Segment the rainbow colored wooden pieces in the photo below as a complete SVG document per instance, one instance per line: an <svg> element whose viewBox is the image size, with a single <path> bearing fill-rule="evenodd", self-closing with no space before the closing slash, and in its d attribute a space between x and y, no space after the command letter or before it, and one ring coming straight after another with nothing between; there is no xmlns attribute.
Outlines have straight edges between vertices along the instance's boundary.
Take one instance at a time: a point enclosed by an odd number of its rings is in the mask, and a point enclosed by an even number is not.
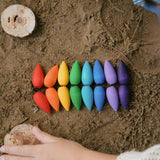
<svg viewBox="0 0 160 160"><path fill-rule="evenodd" d="M126 66L122 60L119 62L118 70L118 74L117 72L118 76L118 79L119 83L123 85L124 84L128 84L129 82L129 74L127 70Z"/></svg>
<svg viewBox="0 0 160 160"><path fill-rule="evenodd" d="M36 92L33 96L34 101L37 105L38 106L44 111L49 114L51 113L51 111L49 103L46 97L43 93L39 91L40 92Z"/></svg>
<svg viewBox="0 0 160 160"><path fill-rule="evenodd" d="M93 74L94 82L97 84L103 84L105 81L105 77L103 68L101 64L98 60L96 60L93 68Z"/></svg>
<svg viewBox="0 0 160 160"><path fill-rule="evenodd" d="M117 89L113 86L109 87L108 87L106 91L106 95L109 103L111 107L112 107L114 111L118 111L119 103L119 97Z"/></svg>
<svg viewBox="0 0 160 160"><path fill-rule="evenodd" d="M38 64L35 69L33 73L32 82L32 83L35 88L41 88L43 86L44 82L44 74L42 68L40 64Z"/></svg>
<svg viewBox="0 0 160 160"><path fill-rule="evenodd" d="M49 70L49 71L45 77L44 80L44 85L49 88L54 86L57 80L58 76L58 65L55 66Z"/></svg>
<svg viewBox="0 0 160 160"><path fill-rule="evenodd" d="M46 89L46 92L45 93L48 100L53 109L56 109L54 110L59 111L59 106L60 106L58 94L55 88L50 88Z"/></svg>
<svg viewBox="0 0 160 160"><path fill-rule="evenodd" d="M88 61L86 61L83 66L82 71L82 77L81 77L83 85L91 85L93 82L93 74L92 69Z"/></svg>
<svg viewBox="0 0 160 160"><path fill-rule="evenodd" d="M70 72L70 83L73 85L78 85L81 81L81 68L79 63L78 60L76 60L73 65Z"/></svg>
<svg viewBox="0 0 160 160"><path fill-rule="evenodd" d="M62 61L62 62L59 68L58 77L58 83L62 86L64 86L68 84L69 82L69 73L67 65L65 61Z"/></svg>
<svg viewBox="0 0 160 160"><path fill-rule="evenodd" d="M65 86L61 86L63 87L59 87L58 90L58 94L60 101L62 105L65 109L67 111L69 111L70 107L70 96L68 88Z"/></svg>
<svg viewBox="0 0 160 160"><path fill-rule="evenodd" d="M120 102L124 109L128 109L127 108L129 104L130 95L130 91L127 85L120 85L118 90L119 94L119 96Z"/></svg>
<svg viewBox="0 0 160 160"><path fill-rule="evenodd" d="M117 76L116 72L111 63L107 60L105 60L104 69L105 76L106 80L108 83L108 84L112 85L116 83L117 81Z"/></svg>
<svg viewBox="0 0 160 160"><path fill-rule="evenodd" d="M94 94L93 96L93 91L91 87L89 86L83 86L81 92L82 98L84 103L88 110L91 110L93 105L93 98Z"/></svg>
<svg viewBox="0 0 160 160"><path fill-rule="evenodd" d="M80 110L82 102L83 101L88 110L91 110L93 105L93 100L99 112L101 111L104 105L105 101L105 93L111 107L116 111L118 111L119 104L119 100L124 109L127 109L129 104L130 98L130 91L127 85L129 82L129 75L126 67L123 61L120 61L118 66L117 75L114 68L111 63L105 59L104 70L100 62L97 59L93 67L93 73L91 67L88 61L85 62L81 73L81 68L77 59L71 68L70 75L68 69L67 64L63 60L58 71L58 65L57 65L50 69L45 78L43 72L42 68L39 63L35 69L33 74L32 81L34 88L40 88L44 85L49 88L46 91L46 97L43 93L39 92L34 94L33 98L36 104L43 110L48 113L51 113L50 109L49 104L57 111L59 111L60 101L65 110L69 111L70 107L70 97L73 104L77 110ZM104 87L100 86L96 86L93 90L90 86L94 81L96 85L103 84L105 80L111 85L115 84L118 78L120 85L118 91L114 86L108 87L105 92ZM51 88L56 84L57 78L61 87L59 87L57 92L55 88ZM69 91L66 86L69 82L73 85ZM78 86L82 80L83 86L81 90Z"/></svg>
<svg viewBox="0 0 160 160"><path fill-rule="evenodd" d="M104 87L100 86L96 86L94 89L94 101L96 108L97 106L98 111L101 111L103 106L105 102L105 97L106 95Z"/></svg>
<svg viewBox="0 0 160 160"><path fill-rule="evenodd" d="M81 107L82 102L81 91L79 87L77 86L72 86L70 89L70 97L73 104L75 108L79 111Z"/></svg>

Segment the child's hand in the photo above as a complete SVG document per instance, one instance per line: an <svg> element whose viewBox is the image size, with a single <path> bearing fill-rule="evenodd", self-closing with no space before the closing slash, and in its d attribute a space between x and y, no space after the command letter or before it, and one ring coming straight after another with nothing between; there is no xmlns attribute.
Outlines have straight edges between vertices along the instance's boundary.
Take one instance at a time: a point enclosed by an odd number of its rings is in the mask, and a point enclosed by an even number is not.
<svg viewBox="0 0 160 160"><path fill-rule="evenodd" d="M117 156L113 155L110 155L89 150L85 148L79 144L75 142L56 137L50 135L42 131L38 128L34 126L33 131L33 132L37 138L41 143L41 144L34 145L30 145L10 146L1 146L0 151L8 154L0 156L0 160L98 160L116 160Z"/></svg>
<svg viewBox="0 0 160 160"><path fill-rule="evenodd" d="M82 154L85 149L84 147L83 147L79 144L75 142L70 141L60 138L55 137L48 134L42 131L36 127L34 127L33 130L33 132L37 138L42 144L34 145L13 146L2 146L0 150L4 153L8 153L8 155L4 155L0 157L0 160L78 160L83 159L82 156L84 154Z"/></svg>

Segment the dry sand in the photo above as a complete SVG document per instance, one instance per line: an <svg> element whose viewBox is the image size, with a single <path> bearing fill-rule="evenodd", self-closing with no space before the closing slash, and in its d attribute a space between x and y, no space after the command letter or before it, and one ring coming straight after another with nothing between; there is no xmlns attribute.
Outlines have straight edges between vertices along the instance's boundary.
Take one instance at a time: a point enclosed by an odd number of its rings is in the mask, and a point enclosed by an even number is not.
<svg viewBox="0 0 160 160"><path fill-rule="evenodd" d="M38 25L33 34L23 39L16 38L8 35L4 32L0 25L0 145L2 145L5 134L9 132L14 126L24 123L29 123L33 125L38 125L43 130L51 134L69 139L74 140L91 149L107 153L117 153L135 148L139 150L143 150L152 145L160 142L160 85L160 26L155 15L138 6L133 5L132 0L76 0L51 0L23 0L23 4L21 0L8 0L0 2L0 13L7 7L12 4L21 3L32 9L36 16ZM52 108L52 114L49 115L39 109L36 113L37 108L32 97L36 90L33 89L31 81L34 68L39 62L42 66L46 74L53 65L60 64L64 59L70 68L76 59L80 61L81 68L87 59L92 66L97 58L103 64L106 58L117 68L119 60L123 60L129 68L130 77L131 77L129 86L131 91L131 100L127 112L121 106L118 112L114 112L107 102L100 113L95 107L90 111L83 105L79 112L72 105L69 112L65 111L62 106L59 112L55 112ZM109 86L106 82L105 89ZM112 49L111 43L115 45ZM40 90L44 92L45 88Z"/></svg>

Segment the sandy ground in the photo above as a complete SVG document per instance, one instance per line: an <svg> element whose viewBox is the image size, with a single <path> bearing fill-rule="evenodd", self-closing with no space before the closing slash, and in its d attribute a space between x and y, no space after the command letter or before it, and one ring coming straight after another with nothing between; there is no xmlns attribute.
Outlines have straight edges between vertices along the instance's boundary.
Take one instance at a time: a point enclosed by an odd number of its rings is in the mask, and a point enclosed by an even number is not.
<svg viewBox="0 0 160 160"><path fill-rule="evenodd" d="M73 0L23 0L23 2L19 0L7 0L0 3L0 14L8 5L19 3L27 6L33 10L37 18L37 27L33 34L28 37L23 39L15 38L6 34L0 26L0 145L2 145L4 136L13 126L23 123L29 123L33 125L38 125L43 130L51 134L69 139L74 140L91 149L107 153L118 153L135 148L139 150L143 150L154 144L160 143L160 90L160 26L155 15L133 4L131 0L77 0L76 2ZM93 66L96 59L100 60L103 65L105 59L109 59L116 69L120 59L123 60L128 67L130 75L130 81L131 99L129 107L126 111L121 107L118 112L114 112L107 102L100 113L94 106L91 112L83 105L81 111L77 111L72 105L69 112L65 111L62 106L59 113L52 110L51 116L39 109L36 113L37 107L33 101L32 97L36 90L32 86L31 82L33 71L39 62L42 66L46 74L53 65L60 64L64 59L70 68L76 59L80 62L81 68L87 59ZM105 82L105 88L110 86ZM40 90L45 92L45 87ZM110 43L115 45L111 47Z"/></svg>

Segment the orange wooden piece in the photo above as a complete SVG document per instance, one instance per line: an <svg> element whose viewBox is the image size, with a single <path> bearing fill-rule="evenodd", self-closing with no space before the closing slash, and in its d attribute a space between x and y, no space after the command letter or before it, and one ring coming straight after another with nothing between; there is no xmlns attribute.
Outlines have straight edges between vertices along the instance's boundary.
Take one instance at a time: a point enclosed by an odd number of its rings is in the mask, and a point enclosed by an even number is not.
<svg viewBox="0 0 160 160"><path fill-rule="evenodd" d="M59 111L59 106L60 106L58 94L55 88L50 88L46 89L46 92L45 93L48 100L51 106L57 111Z"/></svg>
<svg viewBox="0 0 160 160"><path fill-rule="evenodd" d="M33 75L32 79L32 83L35 88L41 88L43 86L44 82L44 74L42 68L40 64L38 64L35 69Z"/></svg>
<svg viewBox="0 0 160 160"><path fill-rule="evenodd" d="M58 76L58 65L55 66L49 70L49 72L47 74L44 79L44 85L49 88L50 87L54 86L57 80Z"/></svg>

